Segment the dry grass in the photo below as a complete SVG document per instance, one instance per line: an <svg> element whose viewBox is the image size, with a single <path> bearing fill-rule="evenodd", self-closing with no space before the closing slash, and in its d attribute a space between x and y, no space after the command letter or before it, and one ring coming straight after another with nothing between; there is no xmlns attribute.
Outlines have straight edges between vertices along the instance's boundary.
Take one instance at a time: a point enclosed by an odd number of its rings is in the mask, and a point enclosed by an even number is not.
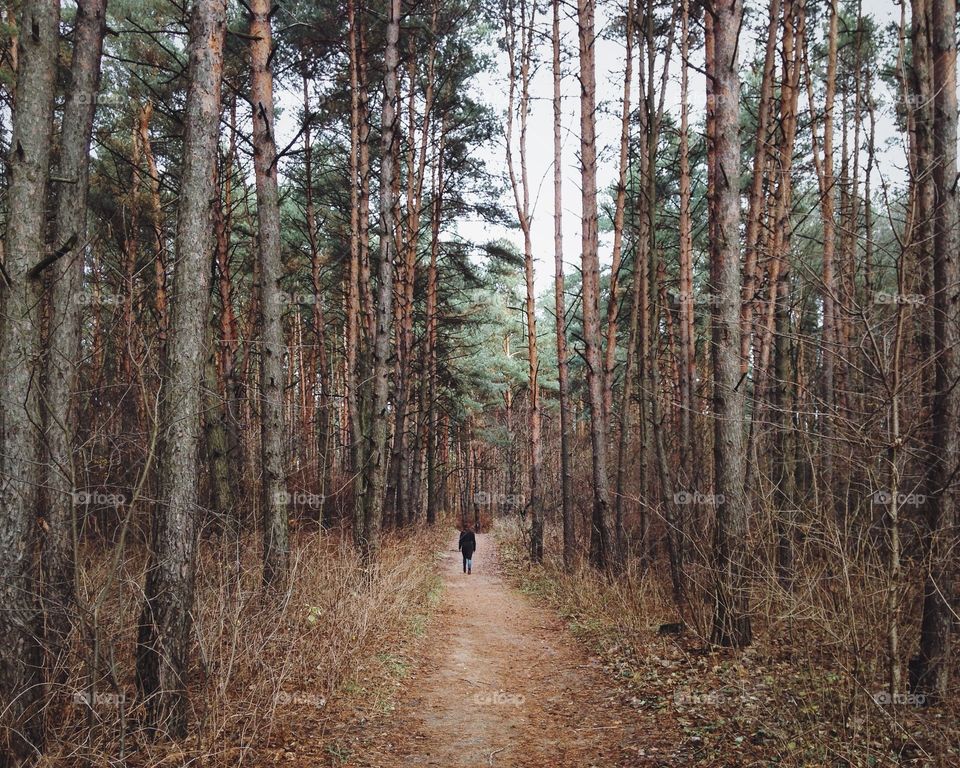
<svg viewBox="0 0 960 768"><path fill-rule="evenodd" d="M437 533L413 533L385 538L382 560L369 571L363 569L347 539L313 531L296 534L292 543L292 576L287 594L266 604L259 588L259 543L252 539L242 542L239 558L216 543L204 543L199 560L195 614L193 666L190 672L191 734L179 745L150 740L140 729L141 714L135 695L134 662L136 626L142 595L144 552L126 552L116 569L102 548L85 550L81 559L81 596L84 607L101 606L76 633L64 711L51 724L52 743L42 765L150 766L169 765L228 766L272 764L282 758L289 765L327 763L338 755L335 732L344 723L388 708L408 663L403 654L407 643L418 636L439 593Z"/></svg>
<svg viewBox="0 0 960 768"><path fill-rule="evenodd" d="M527 561L523 530L514 519L498 521L497 531L505 570L523 591L547 602L563 616L570 627L603 661L612 678L628 692L641 718L650 714L661 729L678 728L680 744L675 745L674 758L696 766L765 765L812 766L960 766L960 696L936 707L921 707L912 702L893 707L877 697L886 690L884 583L880 567L866 558L843 566L842 589L815 569L803 570L790 595L759 571L755 580L754 645L742 651L711 648L702 635L710 609L700 594L685 611L686 630L680 637L659 634L660 625L679 620L669 596L669 574L652 569L642 574L634 565L625 577L610 581L583 565L566 574L556 553L562 551L556 527L548 527L545 551L551 553L542 567L532 568ZM905 638L916 619L908 602L901 630ZM707 573L695 573L694 583L707 583Z"/></svg>

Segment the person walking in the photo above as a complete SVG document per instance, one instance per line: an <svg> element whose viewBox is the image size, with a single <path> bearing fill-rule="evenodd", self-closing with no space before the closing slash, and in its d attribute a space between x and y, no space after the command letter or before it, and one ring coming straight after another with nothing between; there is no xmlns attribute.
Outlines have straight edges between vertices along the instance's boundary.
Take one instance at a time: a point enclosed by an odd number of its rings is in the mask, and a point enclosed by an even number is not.
<svg viewBox="0 0 960 768"><path fill-rule="evenodd" d="M463 558L463 572L467 574L472 574L472 559L477 546L476 537L469 524L460 534L458 548L462 554Z"/></svg>

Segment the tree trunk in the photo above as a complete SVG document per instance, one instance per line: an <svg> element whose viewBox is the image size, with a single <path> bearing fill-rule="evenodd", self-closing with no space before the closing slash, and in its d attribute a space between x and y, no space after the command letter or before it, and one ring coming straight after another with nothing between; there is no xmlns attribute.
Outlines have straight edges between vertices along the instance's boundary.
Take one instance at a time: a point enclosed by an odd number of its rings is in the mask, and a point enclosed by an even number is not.
<svg viewBox="0 0 960 768"><path fill-rule="evenodd" d="M158 462L159 500L154 518L143 609L139 623L137 657L137 682L147 704L147 727L176 739L186 736L188 714L186 681L191 641L196 548L201 394L200 388L205 358L204 342L208 311L214 204L218 204L215 181L226 14L225 0L197 0L191 19L188 74L190 84L185 112L184 158L177 218L176 249L170 334L166 347L160 418L162 437Z"/></svg>
<svg viewBox="0 0 960 768"><path fill-rule="evenodd" d="M362 442L358 374L361 328L360 282L360 268L363 243L363 207L366 203L362 199L361 164L362 147L364 135L363 130L362 90L366 85L362 83L360 57L361 53L358 28L359 22L355 0L348 0L347 8L350 69L351 115L350 182L350 221L351 227L349 268L347 272L345 319L345 375L346 405L350 442L350 472L357 473L362 465ZM354 519L355 535L359 536L360 520Z"/></svg>
<svg viewBox="0 0 960 768"><path fill-rule="evenodd" d="M313 147L310 125L308 78L303 74L304 114L308 123L304 131L303 143L305 182L305 217L311 260L311 277L313 293L312 318L314 337L313 351L310 356L309 375L310 381L319 386L319 424L314 424L316 456L321 464L321 522L325 525L330 525L329 508L325 498L332 488L335 453L333 446L333 408L331 404L331 378L329 357L327 349L327 324L325 308L325 297L321 280L321 255L318 241L313 183ZM351 194L355 194L356 186L351 184ZM311 409L314 399L310 396Z"/></svg>
<svg viewBox="0 0 960 768"><path fill-rule="evenodd" d="M39 584L34 550L40 451L39 400L34 382L41 329L39 306L41 282L28 274L44 255L45 207L51 144L60 4L54 0L23 0L19 29L30 32L19 39L16 97L8 172L5 279L0 281L3 311L0 317L0 366L4 397L0 451L0 580L0 649L0 701L5 702L2 723L7 729L0 747L0 764L18 765L43 746L41 618L37 597Z"/></svg>
<svg viewBox="0 0 960 768"><path fill-rule="evenodd" d="M47 496L47 526L43 544L45 636L48 659L48 679L60 688L66 681L66 668L62 665L75 609L76 574L75 570L76 530L73 496L76 487L73 450L78 418L72 398L77 385L81 337L82 305L79 299L82 288L87 239L86 220L88 190L89 152L96 101L90 96L98 92L103 42L106 26L106 0L87 0L78 4L73 46L70 81L62 125L59 177L76 181L61 186L56 206L55 245L74 244L52 268L49 292L49 336L45 360L44 429L46 438L45 485Z"/></svg>
<svg viewBox="0 0 960 768"><path fill-rule="evenodd" d="M577 0L581 93L582 247L581 261L583 286L582 290L583 320L591 430L593 501L591 536L591 562L596 568L606 570L612 565L609 525L609 486L606 463L607 426L603 417L603 387L598 299L599 285L598 233L597 224L596 147L595 117L596 101L595 47L595 0Z"/></svg>
<svg viewBox="0 0 960 768"><path fill-rule="evenodd" d="M751 429L760 422L757 413L769 376L767 369L770 346L776 346L771 398L776 431L773 448L774 496L777 533L776 571L781 588L789 590L793 584L793 549L794 509L796 502L796 485L793 461L793 399L790 378L790 254L792 198L792 160L796 135L800 69L800 56L798 52L805 44L805 4L788 0L784 3L783 66L780 122L783 130L778 155L780 177L775 203L773 247L771 273L768 281L770 294L764 323L755 410L752 416Z"/></svg>
<svg viewBox="0 0 960 768"><path fill-rule="evenodd" d="M279 283L283 269L274 113L273 76L270 67L273 51L270 16L271 0L250 0L251 99L253 106L253 146L259 232L260 286L261 469L263 478L261 485L261 507L263 511L263 580L266 585L282 587L286 581L289 565L289 541L287 501L283 449L283 369L285 346L282 319L282 295Z"/></svg>
<svg viewBox="0 0 960 768"><path fill-rule="evenodd" d="M613 398L613 380L616 363L617 334L619 305L618 292L623 240L623 233L629 159L630 117L630 95L632 75L634 26L634 0L628 0L625 21L625 61L623 91L621 109L621 127L619 153L619 169L614 206L611 270L606 316L606 344L604 362L604 415L608 425L612 423L611 418Z"/></svg>
<svg viewBox="0 0 960 768"><path fill-rule="evenodd" d="M759 244L763 221L764 190L768 164L768 145L769 122L773 95L777 45L781 0L770 0L766 45L760 95L757 108L757 125L754 150L755 154L746 225L744 274L741 309L741 371L745 372L748 367L752 336L752 315L754 306Z"/></svg>
<svg viewBox="0 0 960 768"><path fill-rule="evenodd" d="M822 381L824 406L823 435L829 435L835 413L836 399L835 385L836 381L837 319L835 267L834 263L835 243L833 152L833 119L836 84L838 38L838 0L830 0L827 74L823 124L823 159L818 170L823 232L823 253L822 262L823 300L822 351L823 368ZM833 490L832 461L824 461L826 493L831 494ZM815 164L817 152L814 146Z"/></svg>
<svg viewBox="0 0 960 768"><path fill-rule="evenodd" d="M147 165L148 185L150 189L151 211L151 227L153 231L155 252L154 269L155 290L154 303L159 331L158 336L158 343L161 350L165 342L168 325L166 278L166 242L163 225L163 213L160 192L160 178L149 135L149 125L153 110L152 102L148 100L143 106L138 115L138 128L139 144Z"/></svg>
<svg viewBox="0 0 960 768"><path fill-rule="evenodd" d="M695 483L696 443L694 438L696 406L696 385L695 326L693 291L693 246L691 208L692 191L689 152L689 122L688 93L689 73L687 61L689 54L689 0L683 0L682 6L681 51L681 111L679 140L679 296L680 356L679 370L680 418L680 466L685 473L685 489L690 490Z"/></svg>
<svg viewBox="0 0 960 768"><path fill-rule="evenodd" d="M715 608L711 642L725 646L741 647L751 644L751 630L746 564L747 505L744 490L745 460L743 434L744 401L740 379L740 316L741 286L739 236L740 213L738 183L740 176L739 103L740 88L737 57L738 38L743 14L742 0L724 0L715 4L714 34L714 134L707 139L713 143L716 166L711 216L715 223L715 237L711 274L713 303L712 332L714 376L714 455L716 482L716 520L714 534L714 554L716 574Z"/></svg>
<svg viewBox="0 0 960 768"><path fill-rule="evenodd" d="M555 270L554 289L560 420L561 466L561 492L564 566L568 571L573 568L576 549L573 502L571 447L572 442L569 386L568 379L565 296L565 284L563 258L562 215L562 154L560 28L560 0L552 0L553 19L552 24L553 123L554 177L554 248Z"/></svg>
<svg viewBox="0 0 960 768"><path fill-rule="evenodd" d="M935 368L932 423L933 429L928 485L931 497L927 502L928 571L925 576L920 648L920 667L918 688L936 703L947 698L951 655L951 629L954 613L955 552L957 523L957 479L960 418L960 392L956 389L960 371L957 348L960 339L957 290L960 237L957 203L957 169L956 0L930 0L930 39L933 67L933 182L936 204L933 223L933 292L934 306L933 337Z"/></svg>
<svg viewBox="0 0 960 768"><path fill-rule="evenodd" d="M533 40L536 15L536 3L531 3L528 19L526 0L519 0L519 26L511 3L505 20L507 27L507 52L509 59L509 72L508 121L506 131L506 161L517 214L524 240L525 312L527 340L529 404L528 417L528 447L530 454L529 479L530 487L526 507L531 513L530 557L532 562L541 563L543 554L543 515L541 495L542 454L541 435L541 416L538 377L538 353L536 341L536 317L534 279L534 258L531 234L530 188L527 167L527 131L532 70ZM519 180L513 158L513 131L515 110L519 115ZM520 92L518 108L514 109L518 79ZM519 73L516 63L519 57Z"/></svg>
<svg viewBox="0 0 960 768"><path fill-rule="evenodd" d="M397 74L399 63L398 41L401 10L400 0L390 0L386 39L383 104L381 118L380 217L380 257L376 305L375 328L372 344L372 391L365 400L364 429L364 460L358 476L357 503L362 504L362 529L359 543L365 559L368 563L376 559L382 522L385 482L389 384L389 368L393 290L393 271L396 252L396 198L395 189L398 91Z"/></svg>
<svg viewBox="0 0 960 768"><path fill-rule="evenodd" d="M427 278L427 294L426 317L427 328L426 373L428 379L426 389L421 384L421 389L426 390L427 426L426 434L427 446L427 523L432 526L436 521L440 495L438 487L437 466L437 334L438 328L437 305L437 272L439 252L439 234L443 204L444 162L446 123L442 121L437 152L431 228L431 252Z"/></svg>

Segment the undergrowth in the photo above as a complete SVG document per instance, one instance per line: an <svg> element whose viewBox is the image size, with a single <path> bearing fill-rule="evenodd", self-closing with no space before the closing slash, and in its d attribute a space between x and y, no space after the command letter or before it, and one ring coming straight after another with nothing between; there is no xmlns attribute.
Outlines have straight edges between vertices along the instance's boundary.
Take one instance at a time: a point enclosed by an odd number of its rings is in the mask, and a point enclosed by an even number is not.
<svg viewBox="0 0 960 768"><path fill-rule="evenodd" d="M217 542L203 542L199 556L195 606L193 662L188 674L191 730L186 740L176 743L150 738L140 727L143 711L136 694L134 668L138 613L142 602L144 552L127 549L114 570L111 554L101 546L85 546L80 559L80 603L87 616L72 638L72 655L59 711L50 713L51 744L41 766L259 766L282 760L288 765L335 764L348 758L350 749L338 740L340 730L392 709L428 619L440 597L437 532L419 532L385 536L380 561L365 570L349 540L341 535L301 530L291 541L291 574L287 593L267 600L260 588L259 544L253 537L241 542L239 558Z"/></svg>
<svg viewBox="0 0 960 768"><path fill-rule="evenodd" d="M754 644L740 651L710 647L705 636L711 607L702 595L679 613L670 598L668 576L651 568L643 572L634 562L627 573L610 580L581 562L569 573L562 568L559 532L548 526L543 565L533 567L527 558L525 530L517 519L499 519L496 528L504 573L523 592L555 609L570 629L598 658L637 712L662 731L677 729L671 759L678 765L715 766L960 766L960 710L956 696L939 706L925 707L907 698L896 705L884 700L883 617L869 611L869 589L859 606L829 611L831 595L822 595L814 583L800 585L790 597L758 586L754 599ZM851 640L850 611L857 614L858 635Z"/></svg>

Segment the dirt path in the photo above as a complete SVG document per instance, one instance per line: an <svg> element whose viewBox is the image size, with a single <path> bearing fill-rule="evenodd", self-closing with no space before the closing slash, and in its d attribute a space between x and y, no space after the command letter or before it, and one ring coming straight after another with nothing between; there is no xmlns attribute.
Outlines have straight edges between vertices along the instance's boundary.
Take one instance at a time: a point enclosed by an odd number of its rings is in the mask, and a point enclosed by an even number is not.
<svg viewBox="0 0 960 768"><path fill-rule="evenodd" d="M490 766L562 766L566 768L648 765L641 756L637 712L624 704L601 671L598 660L589 658L553 613L538 607L505 584L498 574L493 536L479 535L472 576L463 574L455 536L451 537L442 568L446 587L439 614L430 627L422 661L406 681L398 710L382 721L369 724L357 765L390 768L405 766L442 766L446 768Z"/></svg>

